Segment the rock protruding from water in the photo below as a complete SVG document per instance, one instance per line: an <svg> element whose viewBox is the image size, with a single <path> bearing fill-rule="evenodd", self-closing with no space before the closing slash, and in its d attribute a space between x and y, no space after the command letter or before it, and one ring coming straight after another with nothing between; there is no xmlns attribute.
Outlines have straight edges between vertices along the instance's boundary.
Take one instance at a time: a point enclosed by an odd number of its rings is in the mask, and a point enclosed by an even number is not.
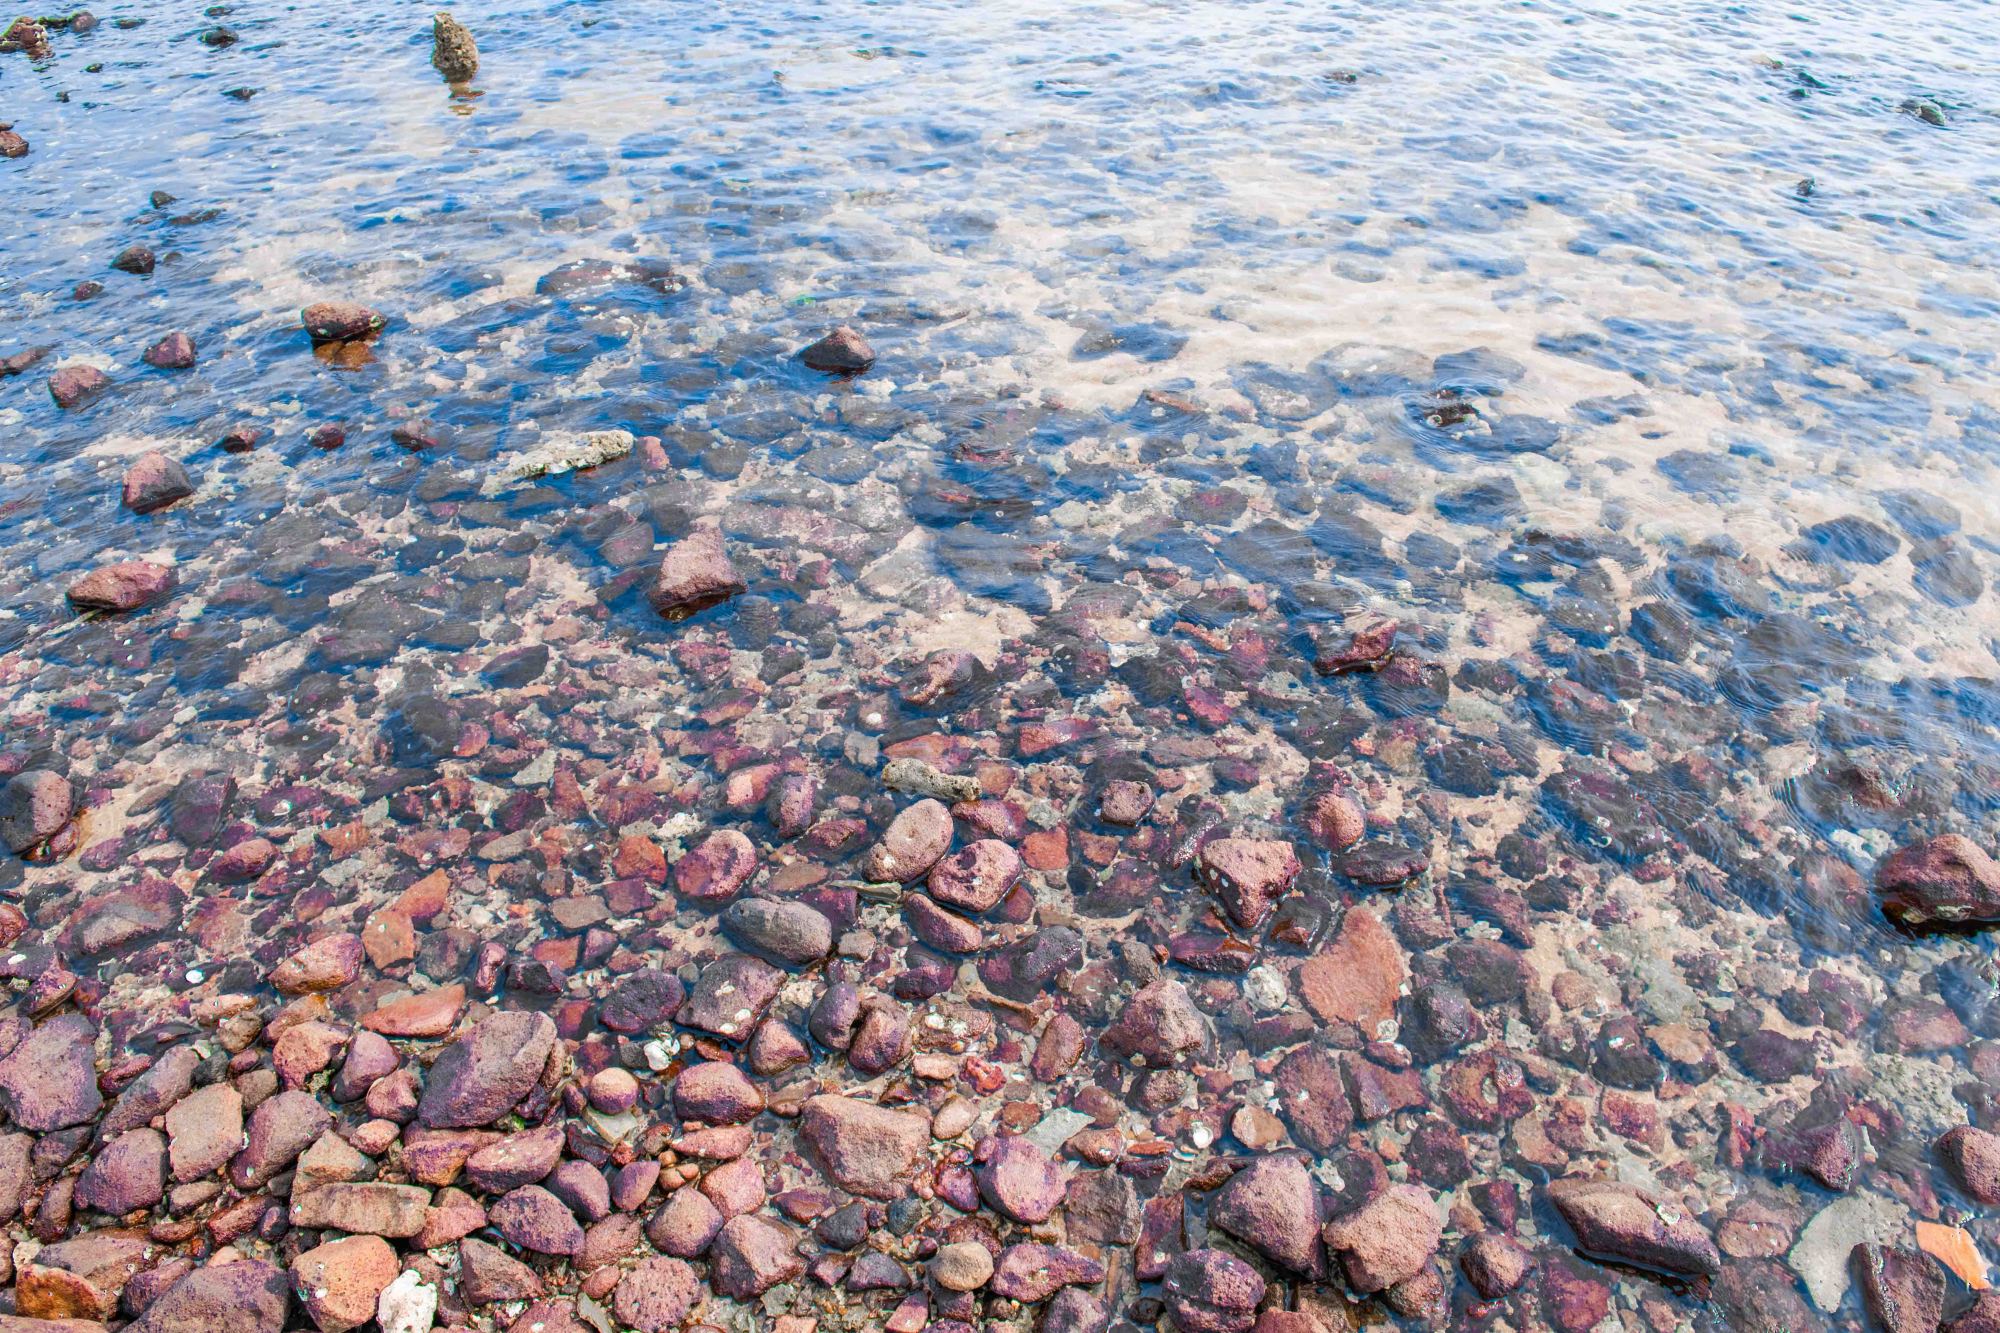
<svg viewBox="0 0 2000 1333"><path fill-rule="evenodd" d="M173 587L173 571L171 567L147 561L132 561L103 566L90 572L71 585L67 592L68 601L79 611L124 612L134 610L164 595Z"/></svg>
<svg viewBox="0 0 2000 1333"><path fill-rule="evenodd" d="M122 485L123 504L135 514L148 514L171 505L193 494L194 487L185 467L178 461L159 451L151 451L134 461L124 475Z"/></svg>
<svg viewBox="0 0 2000 1333"><path fill-rule="evenodd" d="M1876 888L1884 913L1894 922L1909 929L1948 928L1965 925L2000 923L2000 866L1969 838L1958 834L1947 834L1900 847L1881 860L1876 869Z"/></svg>
<svg viewBox="0 0 2000 1333"><path fill-rule="evenodd" d="M12 853L25 852L52 837L68 823L74 808L74 794L70 779L52 771L30 769L13 776L0 791L0 839Z"/></svg>
<svg viewBox="0 0 2000 1333"><path fill-rule="evenodd" d="M663 558L651 597L655 610L668 619L680 619L745 592L746 586L730 559L720 529L704 524L670 547Z"/></svg>
<svg viewBox="0 0 2000 1333"><path fill-rule="evenodd" d="M863 373L875 363L875 352L868 343L854 328L842 325L801 351L800 358L811 369L829 374L852 375Z"/></svg>
<svg viewBox="0 0 2000 1333"><path fill-rule="evenodd" d="M365 340L378 335L387 323L383 315L368 307L355 302L329 301L307 306L301 313L302 322L315 344Z"/></svg>
<svg viewBox="0 0 2000 1333"><path fill-rule="evenodd" d="M448 83L457 84L468 82L476 76L479 63L479 55L474 39L468 30L447 12L441 11L434 15L432 64Z"/></svg>

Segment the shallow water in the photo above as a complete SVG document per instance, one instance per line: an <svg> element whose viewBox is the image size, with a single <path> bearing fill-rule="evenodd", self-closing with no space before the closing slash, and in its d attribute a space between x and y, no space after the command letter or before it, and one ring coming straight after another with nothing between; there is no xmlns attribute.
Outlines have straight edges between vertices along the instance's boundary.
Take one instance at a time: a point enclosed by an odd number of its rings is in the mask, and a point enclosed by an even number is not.
<svg viewBox="0 0 2000 1333"><path fill-rule="evenodd" d="M1601 1131L1542 1156L1503 1134L1473 1135L1474 1175L1530 1180L1593 1163L1705 1197L1718 1224L1744 1196L1803 1220L1827 1192L1716 1153L1725 1101L1759 1115L1846 1078L1873 1138L1856 1188L1998 1237L1927 1165L1928 1141L1986 1106L1956 1093L1998 1023L1985 939L1907 940L1888 930L1859 884L1892 845L1946 830L1994 843L2000 704L1990 580L1998 548L2000 89L1984 6L1029 4L738 6L680 14L595 5L481 7L479 79L454 93L430 71L427 10L124 7L41 62L0 56L7 111L33 152L1 166L0 355L47 344L51 357L0 386L0 678L13 768L59 760L96 796L86 836L120 852L6 873L36 927L52 933L166 843L157 793L190 771L230 770L250 803L294 783L320 791L318 827L383 816L454 747L478 794L438 819L483 835L566 826L569 870L585 880L618 831L735 820L785 863L768 821L722 807L722 775L754 757L799 764L871 820L881 749L1012 763L1031 823L1083 831L1036 881L1045 925L1078 910L1119 848L1094 816L1103 781L1141 770L1162 793L1161 830L1212 799L1231 826L1297 842L1305 791L1351 786L1383 842L1429 852L1428 875L1393 895L1367 890L1313 850L1302 883L1333 909L1365 901L1440 966L1448 940L1498 937L1524 951L1536 994L1491 1005L1492 1035L1553 1069L1537 1092L1592 1101L1604 1060L1562 1054L1626 1010L1710 1048L1645 1090L1672 1131L1651 1144ZM232 936L198 905L126 956L72 963L128 1005L195 966L254 980L229 949L280 956L296 917L361 918L391 885L341 870L286 804L294 876ZM705 515L720 520L751 593L673 624L645 601L658 551ZM1085 907L1084 989L1112 984L1116 934L1159 946L1220 928L1183 864L1136 922ZM1713 1300L1625 1274L1616 1297L1629 1319L1737 1320L1761 1285L1791 1283L1782 1248L1732 1266ZM657 435L663 452L529 487L503 481L499 459L560 431ZM93 565L146 556L177 567L175 597L130 617L79 621L61 594ZM366 355L314 356L297 310L323 298L363 300L391 318ZM118 506L122 469L148 448L185 460L198 494L149 517ZM971 649L994 678L934 708L906 704L894 686L929 651ZM525 756L646 798L576 821L515 775ZM1314 648L1375 616L1401 622L1396 669L1317 674ZM852 382L811 374L793 353L840 322L863 331L879 361ZM1961 1035L1900 1053L1882 1013L1934 994L1954 1008ZM1733 1051L1764 1028L1815 1040L1812 1067L1769 1079ZM46 374L76 361L108 370L114 387L82 411L56 410ZM481 679L495 651L540 641L555 649L550 674L523 688ZM552 932L489 857L490 925ZM1252 1016L1226 980L1200 993L1240 1067ZM1867 1000L1852 1023L1821 1022L1802 980L1816 968ZM148 370L139 352L175 328L201 349L192 371ZM1077 717L1095 732L1046 754L1019 744L1023 724ZM409 719L416 698L468 731L434 746ZM428 420L443 443L412 455L389 438L397 421ZM1367 1130L1393 1162L1409 1139L1408 1110ZM150 277L107 270L130 243L159 252ZM212 443L244 422L266 433L247 456ZM1557 974L1578 975L1588 1000L1550 1002ZM642 275L563 266L663 260ZM328 422L348 429L338 451L306 444Z"/></svg>

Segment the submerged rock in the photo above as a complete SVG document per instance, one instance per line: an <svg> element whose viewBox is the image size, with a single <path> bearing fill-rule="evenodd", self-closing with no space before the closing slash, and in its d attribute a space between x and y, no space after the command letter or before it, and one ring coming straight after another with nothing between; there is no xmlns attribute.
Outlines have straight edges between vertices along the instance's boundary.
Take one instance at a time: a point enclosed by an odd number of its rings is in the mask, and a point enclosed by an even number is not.
<svg viewBox="0 0 2000 1333"><path fill-rule="evenodd" d="M172 567L146 561L133 561L103 566L78 579L67 591L68 601L79 611L125 612L137 609L165 595L175 585Z"/></svg>
<svg viewBox="0 0 2000 1333"><path fill-rule="evenodd" d="M23 853L48 840L69 823L74 807L74 794L70 780L60 774L46 770L31 769L14 775L0 790L0 840L10 852Z"/></svg>
<svg viewBox="0 0 2000 1333"><path fill-rule="evenodd" d="M660 566L650 598L655 611L669 619L681 619L745 592L746 586L730 559L720 529L704 524L668 549Z"/></svg>
<svg viewBox="0 0 2000 1333"><path fill-rule="evenodd" d="M1657 1199L1636 1187L1607 1179L1564 1179L1547 1186L1548 1198L1576 1234L1578 1248L1588 1254L1679 1275L1714 1277L1721 1273L1720 1255L1710 1234L1677 1204Z"/></svg>
<svg viewBox="0 0 2000 1333"><path fill-rule="evenodd" d="M592 468L629 455L635 447L636 439L630 431L605 430L581 433L552 432L525 451L502 457L504 475L514 480L525 480Z"/></svg>

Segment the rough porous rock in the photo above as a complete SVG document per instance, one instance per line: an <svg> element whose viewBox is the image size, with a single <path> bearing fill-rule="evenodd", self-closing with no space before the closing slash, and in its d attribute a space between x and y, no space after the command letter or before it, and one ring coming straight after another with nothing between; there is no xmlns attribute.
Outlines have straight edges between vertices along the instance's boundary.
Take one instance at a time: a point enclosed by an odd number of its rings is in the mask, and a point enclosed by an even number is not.
<svg viewBox="0 0 2000 1333"><path fill-rule="evenodd" d="M1301 865L1291 845L1283 841L1236 838L1220 838L1203 844L1198 856L1198 868L1209 887L1218 895L1233 922L1248 931L1260 926L1300 872Z"/></svg>
<svg viewBox="0 0 2000 1333"><path fill-rule="evenodd" d="M44 1021L0 1062L0 1105L19 1129L46 1133L90 1122L104 1106L93 1061L97 1028L81 1014L65 1013Z"/></svg>
<svg viewBox="0 0 2000 1333"><path fill-rule="evenodd" d="M506 1012L492 1015L441 1052L427 1076L416 1117L429 1128L463 1128L487 1125L514 1108L538 1082L556 1040L555 1024L545 1015L527 1012Z"/></svg>
<svg viewBox="0 0 2000 1333"><path fill-rule="evenodd" d="M259 1260L241 1260L196 1268L151 1303L127 1333L214 1333L225 1328L232 1333L283 1333L289 1297L289 1285L284 1271Z"/></svg>
<svg viewBox="0 0 2000 1333"><path fill-rule="evenodd" d="M2000 1205L2000 1135L1972 1126L1957 1126L1945 1133L1937 1142L1938 1154L1962 1189L1980 1203L1989 1206Z"/></svg>
<svg viewBox="0 0 2000 1333"><path fill-rule="evenodd" d="M1321 1215L1318 1188L1304 1163L1294 1156L1261 1157L1236 1173L1216 1196L1210 1212L1211 1223L1293 1271L1317 1278L1324 1274L1325 1266L1320 1234Z"/></svg>
<svg viewBox="0 0 2000 1333"><path fill-rule="evenodd" d="M701 904L718 905L732 900L755 871L757 863L756 849L744 833L734 829L722 829L714 832L675 863L673 869L676 892L682 899Z"/></svg>
<svg viewBox="0 0 2000 1333"><path fill-rule="evenodd" d="M941 1246L929 1263L930 1276L939 1286L949 1291L970 1292L984 1286L994 1273L995 1265L993 1256L986 1246L975 1242L959 1242Z"/></svg>
<svg viewBox="0 0 2000 1333"><path fill-rule="evenodd" d="M651 593L651 603L658 613L669 619L680 619L745 592L747 586L730 559L721 530L713 525L701 525L670 547L661 561Z"/></svg>
<svg viewBox="0 0 2000 1333"><path fill-rule="evenodd" d="M1850 1256L1849 1269L1861 1293L1862 1303L1877 1328L1887 1333L1931 1333L1936 1330L1943 1312L1947 1281L1942 1267L1921 1251L1870 1243L1856 1244Z"/></svg>
<svg viewBox="0 0 2000 1333"><path fill-rule="evenodd" d="M194 486L184 466L178 461L158 451L150 451L133 462L126 470L122 484L122 501L127 508L140 515L155 512L193 494Z"/></svg>
<svg viewBox="0 0 2000 1333"><path fill-rule="evenodd" d="M92 1158L77 1181L74 1195L77 1205L115 1216L153 1206L163 1198L168 1174L168 1154L166 1137L151 1128L130 1129L111 1140Z"/></svg>
<svg viewBox="0 0 2000 1333"><path fill-rule="evenodd" d="M1634 1186L1611 1180L1593 1179L1563 1179L1547 1185L1548 1198L1576 1234L1578 1248L1588 1254L1679 1275L1717 1277L1721 1268L1720 1256L1712 1236L1678 1204L1662 1200Z"/></svg>
<svg viewBox="0 0 2000 1333"><path fill-rule="evenodd" d="M1380 1292L1419 1273L1435 1254L1442 1234L1443 1218L1431 1194L1419 1185L1393 1185L1359 1208L1329 1222L1322 1233L1327 1249L1339 1260L1351 1286L1363 1293Z"/></svg>
<svg viewBox="0 0 2000 1333"><path fill-rule="evenodd" d="M1100 1039L1109 1051L1126 1058L1136 1057L1146 1065L1157 1068L1169 1066L1183 1056L1201 1048L1208 1036L1208 1025L1181 982L1163 976L1137 990L1124 1005L1117 1019Z"/></svg>
<svg viewBox="0 0 2000 1333"><path fill-rule="evenodd" d="M641 1333L669 1333L678 1328L701 1295L701 1279L688 1264L673 1258L652 1257L643 1260L620 1279L614 1295L613 1309L622 1323Z"/></svg>
<svg viewBox="0 0 2000 1333"><path fill-rule="evenodd" d="M852 1193L880 1200L900 1199L910 1191L914 1171L924 1159L931 1140L928 1117L894 1110L853 1098L825 1095L807 1101L801 1121L802 1137L835 1184Z"/></svg>
<svg viewBox="0 0 2000 1333"><path fill-rule="evenodd" d="M1877 863L1875 875L1876 891L1884 914L1899 925L1912 929L2000 923L2000 867L1983 849L1961 834L1947 834L1899 847Z"/></svg>
<svg viewBox="0 0 2000 1333"><path fill-rule="evenodd" d="M585 1234L571 1210L550 1191L539 1186L530 1185L515 1189L493 1202L487 1209L489 1223L510 1243L522 1249L549 1255L575 1255L581 1250Z"/></svg>
<svg viewBox="0 0 2000 1333"><path fill-rule="evenodd" d="M269 979L275 988L287 995L321 994L339 990L359 974L364 955L363 943L360 937L351 933L336 933L321 937L289 956L272 969Z"/></svg>
<svg viewBox="0 0 2000 1333"><path fill-rule="evenodd" d="M753 1299L779 1283L791 1280L804 1272L804 1263L793 1250L794 1238L789 1231L759 1216L746 1214L733 1218L724 1225L710 1246L710 1280L717 1293L740 1300Z"/></svg>
<svg viewBox="0 0 2000 1333"><path fill-rule="evenodd" d="M1299 967L1294 977L1297 989L1313 1012L1323 1021L1352 1024L1371 1040L1395 1015L1403 986L1410 974L1403 949L1377 915L1359 906L1348 908L1338 930L1326 947Z"/></svg>
<svg viewBox="0 0 2000 1333"><path fill-rule="evenodd" d="M380 333L386 324L385 318L373 309L355 302L334 301L317 303L302 309L301 322L315 343L345 342L369 339Z"/></svg>
<svg viewBox="0 0 2000 1333"><path fill-rule="evenodd" d="M80 364L61 367L50 375L48 389L53 400L60 409L70 411L86 405L109 389L111 381L107 374L95 366Z"/></svg>
<svg viewBox="0 0 2000 1333"><path fill-rule="evenodd" d="M940 903L970 913L984 913L997 906L1019 880L1024 868L1020 854L1008 844L994 839L980 839L934 865L929 872L928 887L931 897Z"/></svg>
<svg viewBox="0 0 2000 1333"><path fill-rule="evenodd" d="M190 336L184 332L175 331L166 335L146 349L142 356L145 363L156 368L165 369L187 369L193 367L197 360L197 349Z"/></svg>
<svg viewBox="0 0 2000 1333"><path fill-rule="evenodd" d="M375 1319L381 1294L398 1275L401 1266L395 1251L380 1237L364 1235L334 1239L301 1253L292 1264L295 1289L303 1307L321 1333L349 1333Z"/></svg>
<svg viewBox="0 0 2000 1333"><path fill-rule="evenodd" d="M785 974L762 960L746 954L731 953L705 966L674 1017L682 1026L737 1041L754 1031L785 981Z"/></svg>
<svg viewBox="0 0 2000 1333"><path fill-rule="evenodd" d="M30 769L14 774L0 789L0 840L11 853L24 853L51 838L70 823L76 800L70 779L58 773L44 769Z"/></svg>
<svg viewBox="0 0 2000 1333"><path fill-rule="evenodd" d="M1064 1174L1042 1149L1023 1137L1001 1137L994 1145L990 1154L975 1172L979 1192L988 1204L1018 1223L1033 1225L1049 1220L1063 1200L1066 1183Z"/></svg>
<svg viewBox="0 0 2000 1333"><path fill-rule="evenodd" d="M1172 1322L1181 1333L1245 1333L1256 1323L1256 1310L1264 1295L1266 1282L1248 1263L1219 1249L1201 1248L1177 1256L1165 1270L1164 1289Z"/></svg>
<svg viewBox="0 0 2000 1333"><path fill-rule="evenodd" d="M476 44L470 32L449 13L440 11L434 16L432 64L442 78L453 84L469 82L478 72L479 58Z"/></svg>

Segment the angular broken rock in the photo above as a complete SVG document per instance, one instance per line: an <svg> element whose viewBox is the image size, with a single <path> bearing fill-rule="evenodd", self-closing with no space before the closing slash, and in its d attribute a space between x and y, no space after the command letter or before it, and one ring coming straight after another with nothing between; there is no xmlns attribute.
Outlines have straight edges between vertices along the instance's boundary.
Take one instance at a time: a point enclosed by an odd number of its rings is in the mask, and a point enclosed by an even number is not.
<svg viewBox="0 0 2000 1333"><path fill-rule="evenodd" d="M168 334L146 349L141 358L147 364L159 369L186 369L194 367L197 360L197 351L194 343L188 334L177 331Z"/></svg>
<svg viewBox="0 0 2000 1333"><path fill-rule="evenodd" d="M1878 862L1874 885L1884 913L1893 922L1910 929L2000 923L2000 867L1985 851L1961 834L1947 834L1898 848Z"/></svg>
<svg viewBox="0 0 2000 1333"><path fill-rule="evenodd" d="M294 1283L302 1304L321 1333L348 1333L374 1320L380 1295L397 1276L401 1266L396 1253L380 1236L364 1235L334 1239L301 1253L293 1262Z"/></svg>
<svg viewBox="0 0 2000 1333"><path fill-rule="evenodd" d="M1210 1213L1211 1223L1295 1272L1316 1278L1324 1276L1325 1266L1319 1229L1321 1224L1318 1188L1305 1164L1295 1156L1272 1156L1259 1158L1235 1174L1217 1195Z"/></svg>
<svg viewBox="0 0 2000 1333"><path fill-rule="evenodd" d="M111 381L105 373L96 367L87 365L74 365L60 368L51 375L48 385L52 399L61 410L73 410L86 404L109 388Z"/></svg>
<svg viewBox="0 0 2000 1333"><path fill-rule="evenodd" d="M1301 865L1289 842L1224 837L1203 844L1198 855L1198 868L1205 882L1221 899L1228 914L1238 926L1249 931L1260 925L1300 872Z"/></svg>
<svg viewBox="0 0 2000 1333"><path fill-rule="evenodd" d="M131 561L99 567L72 584L67 591L68 602L79 611L125 612L135 610L165 595L174 585L174 575L171 567L147 561Z"/></svg>
<svg viewBox="0 0 2000 1333"><path fill-rule="evenodd" d="M283 1270L260 1260L240 1260L228 1263L214 1263L194 1270L147 1306L142 1316L127 1328L126 1333L203 1333L207 1330L227 1330L231 1333L281 1333L285 1326L290 1285Z"/></svg>
<svg viewBox="0 0 2000 1333"><path fill-rule="evenodd" d="M800 351L800 358L809 368L825 373L850 375L865 372L875 362L875 353L865 339L851 327L842 325Z"/></svg>
<svg viewBox="0 0 2000 1333"><path fill-rule="evenodd" d="M986 1161L975 1172L979 1192L989 1205L1016 1222L1031 1225L1047 1221L1063 1201L1066 1187L1065 1175L1043 1150L1023 1137L999 1137Z"/></svg>
<svg viewBox="0 0 2000 1333"><path fill-rule="evenodd" d="M807 1100L801 1122L803 1140L834 1183L851 1193L880 1200L898 1200L909 1193L916 1168L924 1159L931 1140L929 1118L890 1109L856 1099L824 1094Z"/></svg>
<svg viewBox="0 0 2000 1333"><path fill-rule="evenodd" d="M675 1021L684 1026L737 1041L751 1034L785 982L785 974L760 959L744 954L730 953L708 964L698 976L693 988L675 1014Z"/></svg>
<svg viewBox="0 0 2000 1333"><path fill-rule="evenodd" d="M315 343L356 341L373 337L385 327L386 322L383 316L369 307L354 302L320 302L305 308L301 313L302 324Z"/></svg>
<svg viewBox="0 0 2000 1333"><path fill-rule="evenodd" d="M88 1123L104 1106L94 1066L95 1025L82 1014L66 1013L46 1020L0 1062L0 1109L6 1110L16 1127L29 1131L46 1132Z"/></svg>
<svg viewBox="0 0 2000 1333"><path fill-rule="evenodd" d="M1937 1328L1942 1315L1946 1289L1945 1270L1921 1251L1864 1242L1855 1246L1850 1255L1849 1268L1861 1292L1862 1302L1876 1326L1888 1333L1929 1333Z"/></svg>
<svg viewBox="0 0 2000 1333"><path fill-rule="evenodd" d="M1182 1056L1201 1047L1207 1036L1207 1024L1182 983L1169 977L1160 977L1136 991L1125 1004L1116 1022L1105 1031L1100 1041L1113 1053L1125 1058L1136 1057L1146 1066L1160 1069L1173 1064Z"/></svg>
<svg viewBox="0 0 2000 1333"><path fill-rule="evenodd" d="M1165 1271L1164 1289L1175 1327L1185 1333L1245 1333L1254 1326L1266 1286L1264 1279L1248 1263L1219 1249L1193 1249L1174 1258Z"/></svg>
<svg viewBox="0 0 2000 1333"><path fill-rule="evenodd" d="M503 1012L490 1016L445 1049L435 1061L426 1080L417 1119L427 1128L469 1128L488 1124L512 1110L537 1083L556 1040L556 1028L547 1015L527 1012Z"/></svg>
<svg viewBox="0 0 2000 1333"><path fill-rule="evenodd" d="M932 897L940 903L970 913L983 913L998 905L1014 887L1023 873L1023 862L1019 853L1007 843L988 838L975 841L933 866L929 872L928 885Z"/></svg>
<svg viewBox="0 0 2000 1333"><path fill-rule="evenodd" d="M795 1254L792 1233L761 1217L747 1213L729 1220L710 1246L711 1283L719 1294L741 1300L753 1299L771 1287L799 1276L804 1270L804 1261Z"/></svg>
<svg viewBox="0 0 2000 1333"><path fill-rule="evenodd" d="M899 813L864 860L862 872L868 880L908 882L924 875L943 858L950 846L954 831L950 810L937 799L925 799Z"/></svg>
<svg viewBox="0 0 2000 1333"><path fill-rule="evenodd" d="M1716 1277L1721 1271L1720 1255L1710 1234L1677 1203L1659 1199L1634 1186L1611 1180L1573 1178L1554 1181L1546 1187L1548 1198L1576 1234L1578 1249L1585 1253L1677 1275Z"/></svg>
<svg viewBox="0 0 2000 1333"><path fill-rule="evenodd" d="M1421 1272L1436 1252L1442 1233L1443 1219L1431 1194L1419 1185L1393 1185L1359 1208L1327 1224L1322 1235L1329 1251L1339 1258L1351 1286L1364 1293L1379 1292Z"/></svg>
<svg viewBox="0 0 2000 1333"><path fill-rule="evenodd" d="M681 619L745 592L746 586L730 559L720 529L704 523L670 547L663 557L650 598L655 611L669 619Z"/></svg>

